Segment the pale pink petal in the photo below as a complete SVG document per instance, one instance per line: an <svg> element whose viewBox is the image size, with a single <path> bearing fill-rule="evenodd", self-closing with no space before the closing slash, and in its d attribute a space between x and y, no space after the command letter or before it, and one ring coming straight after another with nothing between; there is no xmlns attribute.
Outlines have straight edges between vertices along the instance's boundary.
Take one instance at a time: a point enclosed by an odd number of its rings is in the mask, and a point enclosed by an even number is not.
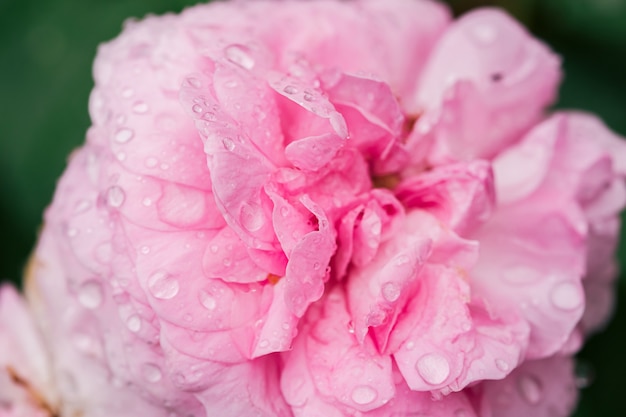
<svg viewBox="0 0 626 417"><path fill-rule="evenodd" d="M525 362L505 379L501 381L486 381L474 388L480 407L480 416L485 417L525 417L530 415L540 417L565 417L570 416L577 402L578 393L575 383L573 371L573 361L571 357L554 356L541 360Z"/></svg>

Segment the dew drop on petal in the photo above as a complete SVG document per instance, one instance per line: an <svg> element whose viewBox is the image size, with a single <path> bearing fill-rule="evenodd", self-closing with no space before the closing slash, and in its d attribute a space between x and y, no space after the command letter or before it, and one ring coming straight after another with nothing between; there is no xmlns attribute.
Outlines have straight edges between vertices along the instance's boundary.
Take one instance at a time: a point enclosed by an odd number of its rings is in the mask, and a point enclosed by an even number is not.
<svg viewBox="0 0 626 417"><path fill-rule="evenodd" d="M156 298L166 300L175 297L178 293L180 288L178 280L164 271L158 271L151 275L148 281L148 286L152 295Z"/></svg>
<svg viewBox="0 0 626 417"><path fill-rule="evenodd" d="M533 405L538 404L541 400L543 394L542 391L542 387L540 381L536 377L529 375L522 375L518 380L518 389L520 394L529 404Z"/></svg>
<svg viewBox="0 0 626 417"><path fill-rule="evenodd" d="M222 143L225 149L229 151L233 151L235 147L235 144L232 139L228 138L224 138L222 141Z"/></svg>
<svg viewBox="0 0 626 417"><path fill-rule="evenodd" d="M361 385L354 388L351 395L352 400L357 404L362 405L366 405L371 403L377 398L378 394L376 390L369 386Z"/></svg>
<svg viewBox="0 0 626 417"><path fill-rule="evenodd" d="M578 309L583 303L583 297L579 288L575 284L568 282L563 282L556 285L552 290L550 294L550 298L555 307L566 311Z"/></svg>
<svg viewBox="0 0 626 417"><path fill-rule="evenodd" d="M503 372L507 372L510 368L509 364L505 361L499 358L495 360L496 367L501 371Z"/></svg>
<svg viewBox="0 0 626 417"><path fill-rule="evenodd" d="M189 85L195 88L200 88L202 85L200 81L197 78L193 77L188 77L186 80Z"/></svg>
<svg viewBox="0 0 626 417"><path fill-rule="evenodd" d="M133 105L132 109L134 113L139 114L144 114L148 112L149 108L149 106L143 101L138 101L133 104Z"/></svg>
<svg viewBox="0 0 626 417"><path fill-rule="evenodd" d="M261 207L257 205L243 204L241 208L240 215L240 221L244 228L251 232L254 232L260 230L264 224L264 216Z"/></svg>
<svg viewBox="0 0 626 417"><path fill-rule="evenodd" d="M93 280L84 283L80 287L77 294L79 303L86 308L90 309L94 309L98 307L102 304L103 300L103 291L102 286L98 281Z"/></svg>
<svg viewBox="0 0 626 417"><path fill-rule="evenodd" d="M400 294L400 289L398 285L398 284L392 282L388 282L384 284L383 285L381 289L381 290L383 298L389 302L393 302L397 300L399 298Z"/></svg>
<svg viewBox="0 0 626 417"><path fill-rule="evenodd" d="M124 90L123 88L121 95L125 98L129 98L133 96L134 92L135 91L131 88L125 88Z"/></svg>
<svg viewBox="0 0 626 417"><path fill-rule="evenodd" d="M142 374L146 381L155 383L161 380L162 376L161 371L157 365L149 363L147 363L142 366Z"/></svg>
<svg viewBox="0 0 626 417"><path fill-rule="evenodd" d="M399 255L395 260L395 265L397 266L401 266L407 264L409 261L409 257L406 255Z"/></svg>
<svg viewBox="0 0 626 417"><path fill-rule="evenodd" d="M124 144L130 141L134 137L134 133L133 130L127 128L124 128L120 129L115 133L114 138L115 142L122 144Z"/></svg>
<svg viewBox="0 0 626 417"><path fill-rule="evenodd" d="M192 111L195 113L202 113L203 111L203 107L198 104L196 104L192 106Z"/></svg>
<svg viewBox="0 0 626 417"><path fill-rule="evenodd" d="M142 246L140 250L142 254L146 255L150 253L150 248L147 246Z"/></svg>
<svg viewBox="0 0 626 417"><path fill-rule="evenodd" d="M470 416L469 412L464 409L457 409L454 413L454 417L468 417Z"/></svg>
<svg viewBox="0 0 626 417"><path fill-rule="evenodd" d="M496 41L498 35L496 30L493 26L484 24L480 24L473 27L471 33L474 40L479 44L483 46L488 46L492 44Z"/></svg>
<svg viewBox="0 0 626 417"><path fill-rule="evenodd" d="M125 193L121 187L117 186L113 186L108 189L107 194L107 201L108 205L115 208L119 208L124 202L125 198Z"/></svg>
<svg viewBox="0 0 626 417"><path fill-rule="evenodd" d="M233 63L245 69L250 70L254 67L255 63L254 59L251 57L250 52L248 48L242 45L229 45L225 50L225 55L228 60Z"/></svg>
<svg viewBox="0 0 626 417"><path fill-rule="evenodd" d="M207 309L210 310L214 310L217 306L217 302L215 298L205 291L201 291L200 294L200 301L203 306Z"/></svg>
<svg viewBox="0 0 626 417"><path fill-rule="evenodd" d="M149 168L154 168L158 164L158 160L156 158L152 157L148 157L145 161L145 166Z"/></svg>
<svg viewBox="0 0 626 417"><path fill-rule="evenodd" d="M85 200L81 200L76 203L74 213L77 214L85 212L90 208L91 208L91 204L89 201Z"/></svg>
<svg viewBox="0 0 626 417"><path fill-rule="evenodd" d="M288 86L284 87L283 91L288 94L294 94L298 93L298 89L295 87L291 85L286 85Z"/></svg>
<svg viewBox="0 0 626 417"><path fill-rule="evenodd" d="M136 333L141 329L141 320L139 316L135 315L132 316L127 319L126 323L127 327L131 332Z"/></svg>
<svg viewBox="0 0 626 417"><path fill-rule="evenodd" d="M416 362L416 369L422 378L428 383L432 385L437 385L442 383L450 376L450 365L446 358L436 353L431 353L423 356Z"/></svg>

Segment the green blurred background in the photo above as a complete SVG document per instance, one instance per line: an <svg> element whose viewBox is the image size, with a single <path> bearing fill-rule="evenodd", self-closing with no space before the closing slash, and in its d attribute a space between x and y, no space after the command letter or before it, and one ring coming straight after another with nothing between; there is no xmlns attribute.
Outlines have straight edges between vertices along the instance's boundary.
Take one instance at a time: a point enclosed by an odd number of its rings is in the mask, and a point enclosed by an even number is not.
<svg viewBox="0 0 626 417"><path fill-rule="evenodd" d="M91 67L98 43L116 36L125 18L181 10L195 1L175 0L0 0L0 196L0 280L10 280L17 283L41 222L41 213L51 199L56 180L64 168L67 154L82 143L89 122L87 107L88 94L92 86ZM448 0L456 13L484 5L496 5L506 8L564 58L565 77L557 107L583 109L599 114L612 129L626 136L626 0ZM579 356L594 377L590 386L584 389L577 417L626 416L626 383L626 339L622 333L626 325L626 309L621 301L626 299L626 280L623 272L619 286L620 302L613 320L605 332L593 338ZM622 245L619 254L622 270L626 270L626 245Z"/></svg>

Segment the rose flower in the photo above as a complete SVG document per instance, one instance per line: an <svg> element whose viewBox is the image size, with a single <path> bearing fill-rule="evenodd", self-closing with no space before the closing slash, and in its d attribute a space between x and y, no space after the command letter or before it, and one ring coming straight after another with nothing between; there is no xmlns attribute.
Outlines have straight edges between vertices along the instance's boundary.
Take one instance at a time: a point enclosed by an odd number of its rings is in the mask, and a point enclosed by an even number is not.
<svg viewBox="0 0 626 417"><path fill-rule="evenodd" d="M620 209L625 205L626 146L594 116L575 112L545 113L555 98L560 77L559 58L499 9L478 10L453 21L446 7L432 1L291 1L221 2L189 8L180 14L127 22L120 37L100 47L94 67L95 86L88 104L92 121L85 145L74 152L59 183L26 277L26 303L9 287L0 292L0 416L233 417L488 417L568 417L576 403L572 356L610 314Z"/></svg>

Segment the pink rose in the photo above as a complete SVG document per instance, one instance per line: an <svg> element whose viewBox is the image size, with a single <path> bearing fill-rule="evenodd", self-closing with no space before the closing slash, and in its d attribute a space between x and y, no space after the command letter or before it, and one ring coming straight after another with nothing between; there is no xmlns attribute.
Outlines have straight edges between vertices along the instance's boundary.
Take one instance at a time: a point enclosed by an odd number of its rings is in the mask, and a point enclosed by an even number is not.
<svg viewBox="0 0 626 417"><path fill-rule="evenodd" d="M28 309L10 288L0 292L0 352L33 352L24 357L11 354L0 372L0 387L10 387L0 402L0 416L53 415L63 416L406 417L417 415L468 417L569 416L577 400L571 361L587 335L602 326L610 312L619 211L625 206L626 146L592 115L571 112L545 115L560 80L559 59L503 12L493 9L477 10L453 22L443 5L424 0L328 2L218 2L186 9L182 14L128 21L121 36L100 48L94 67L95 86L89 103L92 122L85 145L72 156L49 209L27 281Z"/></svg>

